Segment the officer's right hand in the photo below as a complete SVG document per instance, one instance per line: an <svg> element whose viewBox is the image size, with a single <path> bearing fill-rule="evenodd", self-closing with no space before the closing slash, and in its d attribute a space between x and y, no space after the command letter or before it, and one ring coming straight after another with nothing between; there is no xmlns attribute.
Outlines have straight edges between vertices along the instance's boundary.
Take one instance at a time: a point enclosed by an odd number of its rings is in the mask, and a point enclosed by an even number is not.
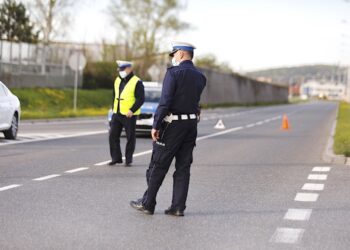
<svg viewBox="0 0 350 250"><path fill-rule="evenodd" d="M159 138L159 130L155 130L157 129L152 128L151 134L152 138L153 141L157 141Z"/></svg>

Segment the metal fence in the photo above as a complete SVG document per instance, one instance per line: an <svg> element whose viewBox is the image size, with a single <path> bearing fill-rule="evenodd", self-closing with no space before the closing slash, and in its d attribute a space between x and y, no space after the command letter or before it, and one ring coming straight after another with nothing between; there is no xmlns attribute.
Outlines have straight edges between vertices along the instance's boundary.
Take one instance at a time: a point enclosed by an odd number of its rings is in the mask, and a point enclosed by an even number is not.
<svg viewBox="0 0 350 250"><path fill-rule="evenodd" d="M0 80L5 81L5 83L11 87L30 87L43 86L68 87L73 86L74 73L68 65L68 61L69 57L73 52L82 50L78 46L75 48L59 45L52 45L19 43L4 41L0 41Z"/></svg>

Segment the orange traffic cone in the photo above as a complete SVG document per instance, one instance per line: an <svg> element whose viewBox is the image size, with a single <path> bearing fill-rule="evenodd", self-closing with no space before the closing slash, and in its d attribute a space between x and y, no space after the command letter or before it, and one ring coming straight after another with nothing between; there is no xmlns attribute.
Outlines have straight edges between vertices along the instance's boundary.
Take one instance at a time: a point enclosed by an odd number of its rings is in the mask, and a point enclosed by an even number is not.
<svg viewBox="0 0 350 250"><path fill-rule="evenodd" d="M281 129L284 130L288 130L290 127L289 121L287 116L288 115L284 114L282 120L282 124Z"/></svg>

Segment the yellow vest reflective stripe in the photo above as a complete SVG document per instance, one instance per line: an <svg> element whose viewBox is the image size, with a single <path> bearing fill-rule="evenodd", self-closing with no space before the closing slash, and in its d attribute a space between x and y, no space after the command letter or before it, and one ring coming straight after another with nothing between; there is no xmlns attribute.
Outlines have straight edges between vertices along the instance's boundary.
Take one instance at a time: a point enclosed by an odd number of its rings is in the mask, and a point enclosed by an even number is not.
<svg viewBox="0 0 350 250"><path fill-rule="evenodd" d="M119 104L120 102L120 113L124 115L126 115L129 110L131 109L135 102L136 101L135 94L134 95L136 87L136 86L139 80L141 79L136 76L133 76L128 82L125 86L122 92L120 94L119 91L119 87L121 82L121 78L117 77L114 84L115 94L114 107L112 112L117 113L118 107L118 100L120 97ZM142 112L139 108L138 110L134 112L134 115L138 115Z"/></svg>

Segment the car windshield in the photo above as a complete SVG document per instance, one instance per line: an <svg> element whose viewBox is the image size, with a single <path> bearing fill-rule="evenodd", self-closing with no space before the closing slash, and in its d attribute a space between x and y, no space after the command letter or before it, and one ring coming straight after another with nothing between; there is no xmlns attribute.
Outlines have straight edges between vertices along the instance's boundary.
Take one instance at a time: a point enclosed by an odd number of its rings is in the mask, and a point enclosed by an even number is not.
<svg viewBox="0 0 350 250"><path fill-rule="evenodd" d="M153 90L145 89L145 102L154 102L158 103L160 100L161 95L161 91L159 90Z"/></svg>

